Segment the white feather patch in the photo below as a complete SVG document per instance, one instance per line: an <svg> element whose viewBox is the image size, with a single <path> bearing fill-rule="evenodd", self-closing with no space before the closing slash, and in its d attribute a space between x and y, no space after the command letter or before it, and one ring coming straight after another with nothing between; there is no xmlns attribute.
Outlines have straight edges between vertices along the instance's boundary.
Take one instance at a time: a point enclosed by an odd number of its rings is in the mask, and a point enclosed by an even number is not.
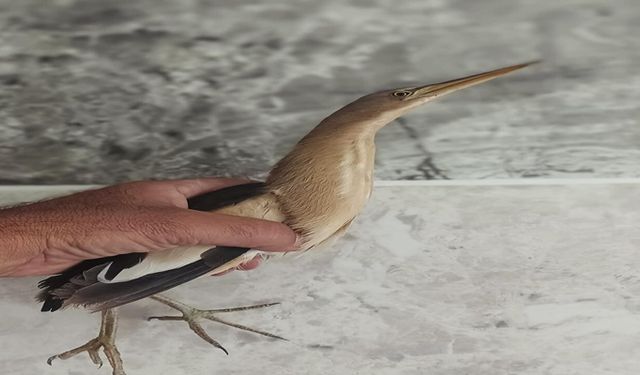
<svg viewBox="0 0 640 375"><path fill-rule="evenodd" d="M98 276L98 281L102 283L115 283L133 280L146 275L170 270L181 267L199 260L202 253L208 249L213 248L210 246L196 246L192 247L183 247L150 253L138 264L132 267L123 270L112 280L107 280L105 276L111 265L102 270Z"/></svg>

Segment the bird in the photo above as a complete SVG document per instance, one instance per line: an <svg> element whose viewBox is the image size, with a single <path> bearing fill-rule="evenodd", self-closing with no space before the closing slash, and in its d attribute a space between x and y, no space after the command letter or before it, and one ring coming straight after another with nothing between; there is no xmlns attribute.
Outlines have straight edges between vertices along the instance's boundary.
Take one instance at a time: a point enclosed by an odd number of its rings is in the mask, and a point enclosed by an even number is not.
<svg viewBox="0 0 640 375"><path fill-rule="evenodd" d="M193 197L188 200L188 208L193 209L281 222L292 228L302 240L299 252L330 246L346 231L365 206L372 193L375 158L375 136L378 131L403 115L441 96L494 79L536 63L531 61L442 82L383 90L362 96L326 117L297 143L270 171L266 180L233 186ZM208 343L228 353L222 345L206 333L199 323L201 319L213 320L237 328L277 339L285 339L281 336L227 321L219 317L221 313L267 307L274 304L266 304L214 310L199 310L165 296L160 293L203 276L224 273L256 257L267 257L267 253L256 249L220 246L191 246L150 253L131 253L84 261L41 281L38 285L41 290L37 297L42 304L42 311L56 311L69 306L83 307L103 315L99 335L85 344L49 358L49 365L56 358L65 359L86 351L94 363L102 366L98 349L103 349L115 375L124 375L123 361L115 343L118 307L148 297L179 311L183 316L162 316L150 318L161 320L184 320L195 333Z"/></svg>

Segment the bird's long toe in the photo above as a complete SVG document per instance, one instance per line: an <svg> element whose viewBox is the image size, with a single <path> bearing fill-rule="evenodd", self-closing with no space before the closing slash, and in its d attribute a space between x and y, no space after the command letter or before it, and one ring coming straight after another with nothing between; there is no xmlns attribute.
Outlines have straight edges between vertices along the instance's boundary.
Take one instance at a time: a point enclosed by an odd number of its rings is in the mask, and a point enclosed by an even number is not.
<svg viewBox="0 0 640 375"><path fill-rule="evenodd" d="M180 312L183 316L157 316L149 317L148 320L176 321L179 320L185 321L193 332L205 341L217 348L228 354L228 351L216 340L207 333L200 323L202 319L216 322L238 329L258 334L272 338L287 341L283 337L267 332L243 325L227 321L218 317L219 314L257 309L273 306L280 303L269 303L230 308L205 310L197 309L182 303L157 294L151 298L172 308Z"/></svg>

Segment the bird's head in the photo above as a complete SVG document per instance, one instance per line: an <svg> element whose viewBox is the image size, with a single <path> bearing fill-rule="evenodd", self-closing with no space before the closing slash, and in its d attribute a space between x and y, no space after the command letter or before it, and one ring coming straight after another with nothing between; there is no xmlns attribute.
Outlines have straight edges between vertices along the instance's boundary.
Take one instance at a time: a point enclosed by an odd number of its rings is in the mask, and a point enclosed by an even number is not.
<svg viewBox="0 0 640 375"><path fill-rule="evenodd" d="M349 104L336 112L323 121L326 125L358 124L376 131L397 118L422 105L438 97L485 82L523 68L537 61L515 65L447 81L418 86L407 87L381 91L364 96Z"/></svg>

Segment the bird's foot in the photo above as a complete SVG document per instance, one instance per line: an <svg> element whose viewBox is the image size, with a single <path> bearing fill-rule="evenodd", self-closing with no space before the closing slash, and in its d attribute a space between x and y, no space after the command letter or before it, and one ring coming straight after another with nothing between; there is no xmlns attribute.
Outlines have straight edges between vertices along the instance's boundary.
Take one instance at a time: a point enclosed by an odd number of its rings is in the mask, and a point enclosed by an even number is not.
<svg viewBox="0 0 640 375"><path fill-rule="evenodd" d="M86 351L92 362L100 368L104 364L98 351L102 348L113 370L112 375L126 375L123 366L121 356L115 344L115 335L117 322L115 313L112 309L103 312L101 328L99 336L78 347L50 357L46 360L50 366L55 359L60 359L64 360Z"/></svg>
<svg viewBox="0 0 640 375"><path fill-rule="evenodd" d="M76 348L64 352L50 357L46 360L50 366L55 359L62 359L64 360L72 357L82 352L87 352L92 362L100 368L102 367L103 363L102 359L100 358L99 349L103 348L105 354L113 369L113 375L125 375L122 364L122 361L118 350L114 343L108 341L101 337L94 338L85 344Z"/></svg>
<svg viewBox="0 0 640 375"><path fill-rule="evenodd" d="M280 304L278 303L270 303L247 306L231 308L204 310L194 308L185 304L181 303L160 295L156 295L151 298L172 308L180 312L183 316L157 316L149 317L148 320L181 321L186 321L191 330L208 343L228 354L228 351L217 341L210 336L208 334L198 321L204 319L216 322L242 330L258 334L271 338L288 341L284 338L274 334L225 320L218 317L218 314L222 313L242 311L263 308Z"/></svg>

